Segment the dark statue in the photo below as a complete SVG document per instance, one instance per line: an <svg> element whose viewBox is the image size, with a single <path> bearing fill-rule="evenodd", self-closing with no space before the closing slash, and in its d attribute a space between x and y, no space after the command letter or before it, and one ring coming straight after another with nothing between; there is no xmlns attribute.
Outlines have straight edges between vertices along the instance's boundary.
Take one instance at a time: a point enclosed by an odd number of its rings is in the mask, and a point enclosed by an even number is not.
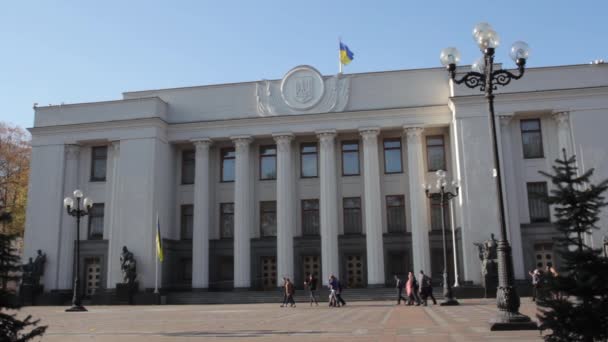
<svg viewBox="0 0 608 342"><path fill-rule="evenodd" d="M22 265L22 273L23 271L22 280L24 285L40 285L40 279L44 274L44 266L46 262L46 254L43 254L41 250L38 250L35 260L30 257L27 264Z"/></svg>
<svg viewBox="0 0 608 342"><path fill-rule="evenodd" d="M136 262L134 258L133 253L128 250L126 246L123 246L123 250L120 258L121 264L121 268L123 276L123 283L125 284L134 285L137 276L136 267Z"/></svg>
<svg viewBox="0 0 608 342"><path fill-rule="evenodd" d="M487 298L495 296L496 289L498 285L498 278L497 241L492 233L491 238L480 243L473 243L477 246L479 253L479 257L482 262L481 268L482 280L482 284L485 289L485 297Z"/></svg>

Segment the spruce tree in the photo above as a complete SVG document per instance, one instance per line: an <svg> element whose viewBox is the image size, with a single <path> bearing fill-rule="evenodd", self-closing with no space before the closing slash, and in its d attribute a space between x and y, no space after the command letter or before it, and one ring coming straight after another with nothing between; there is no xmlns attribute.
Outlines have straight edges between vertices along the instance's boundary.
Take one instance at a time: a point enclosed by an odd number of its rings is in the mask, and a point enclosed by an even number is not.
<svg viewBox="0 0 608 342"><path fill-rule="evenodd" d="M554 209L557 220L555 224L562 236L558 239L559 251L562 262L557 275L546 274L544 284L538 301L539 311L540 329L548 333L544 336L545 341L608 341L608 258L602 256L601 251L585 244L584 236L598 228L599 215L603 207L607 205L602 194L608 189L608 180L592 185L590 178L593 173L593 168L578 176L575 156L568 158L564 149L562 159L557 159L553 168L553 173L539 172L550 179L555 188L545 199Z"/></svg>
<svg viewBox="0 0 608 342"><path fill-rule="evenodd" d="M0 278L1 282L0 293L0 341L16 341L20 342L25 341L29 341L38 336L42 336L47 327L45 326L38 326L39 320L35 320L29 315L22 320L18 319L16 313L12 313L7 310L18 310L20 307L18 298L14 290L9 289L7 285L9 281L18 281L20 278L17 273L21 270L20 263L20 258L13 242L17 235L0 232ZM6 213L0 213L0 226L10 220L10 215Z"/></svg>

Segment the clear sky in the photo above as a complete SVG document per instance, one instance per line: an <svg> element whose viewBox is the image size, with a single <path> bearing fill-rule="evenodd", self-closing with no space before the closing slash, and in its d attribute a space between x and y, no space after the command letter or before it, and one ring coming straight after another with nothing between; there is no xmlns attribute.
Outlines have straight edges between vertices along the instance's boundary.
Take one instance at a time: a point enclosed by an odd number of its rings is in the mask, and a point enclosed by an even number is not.
<svg viewBox="0 0 608 342"><path fill-rule="evenodd" d="M338 35L356 55L354 61L344 69L346 73L439 67L439 51L445 46L456 46L462 51L463 63L470 64L480 55L471 37L472 26L481 21L491 22L503 41L497 52L497 62L504 62L507 67L514 66L508 57L508 49L515 40L526 40L532 48L529 67L588 63L594 59L608 60L608 2L604 0L452 1L332 1L328 0L236 1L223 0L207 1L106 0L100 1L20 0L3 2L0 11L0 120L26 127L33 126L33 102L41 105L121 99L121 92L128 91L281 78L292 67L302 64L312 65L324 74L336 74L338 67L337 59Z"/></svg>

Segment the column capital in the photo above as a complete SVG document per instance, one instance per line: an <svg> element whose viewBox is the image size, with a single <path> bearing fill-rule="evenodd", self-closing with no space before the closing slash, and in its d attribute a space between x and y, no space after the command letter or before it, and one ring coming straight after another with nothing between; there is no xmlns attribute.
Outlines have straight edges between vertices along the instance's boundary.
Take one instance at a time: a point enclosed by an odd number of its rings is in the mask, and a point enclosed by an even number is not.
<svg viewBox="0 0 608 342"><path fill-rule="evenodd" d="M569 111L557 111L552 114L552 118L557 122L558 126L565 126L569 124Z"/></svg>
<svg viewBox="0 0 608 342"><path fill-rule="evenodd" d="M315 132L317 136L320 140L326 139L334 139L336 135L337 135L336 130L330 129L328 130L320 130Z"/></svg>
<svg viewBox="0 0 608 342"><path fill-rule="evenodd" d="M511 114L502 114L500 115L499 116L500 124L503 126L508 126L510 123L513 117L513 115Z"/></svg>
<svg viewBox="0 0 608 342"><path fill-rule="evenodd" d="M213 142L210 138L197 138L199 139L194 139L190 140L195 146L195 147L197 151L205 149L209 149L209 148Z"/></svg>
<svg viewBox="0 0 608 342"><path fill-rule="evenodd" d="M278 133L272 135L277 144L277 148L279 152L288 152L290 151L291 143L294 138L294 134L292 133Z"/></svg>
<svg viewBox="0 0 608 342"><path fill-rule="evenodd" d="M380 132L380 128L378 127L366 127L362 128L359 128L360 135L366 140L370 139L374 139L378 136Z"/></svg>
<svg viewBox="0 0 608 342"><path fill-rule="evenodd" d="M65 145L65 153L66 159L70 160L74 160L78 159L80 151L80 146L78 145Z"/></svg>
<svg viewBox="0 0 608 342"><path fill-rule="evenodd" d="M234 142L236 148L244 148L249 146L249 145L253 140L254 139L250 136L246 135L241 135L237 136L233 136L229 138Z"/></svg>
<svg viewBox="0 0 608 342"><path fill-rule="evenodd" d="M420 126L403 126L403 128L408 138L419 138L424 130L424 128Z"/></svg>

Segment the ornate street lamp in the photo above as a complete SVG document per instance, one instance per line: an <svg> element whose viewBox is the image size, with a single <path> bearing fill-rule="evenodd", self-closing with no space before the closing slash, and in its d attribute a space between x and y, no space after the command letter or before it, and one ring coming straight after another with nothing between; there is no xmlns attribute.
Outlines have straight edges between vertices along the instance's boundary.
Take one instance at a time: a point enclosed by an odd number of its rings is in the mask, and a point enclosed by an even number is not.
<svg viewBox="0 0 608 342"><path fill-rule="evenodd" d="M529 54L529 46L524 42L518 41L513 44L510 51L510 56L518 67L518 75L503 69L494 70L494 53L500 42L499 36L488 23L479 23L473 30L473 37L484 55L471 66L473 71L466 73L460 80L456 79L456 65L460 60L460 54L456 48L450 47L443 49L440 56L441 63L446 66L452 80L456 84L464 84L469 88L474 89L478 87L483 91L488 102L490 121L490 136L492 140L494 165L494 171L498 200L500 228L500 239L497 246L499 283L497 290L497 305L499 310L498 314L494 319L490 320L491 330L512 330L537 329L537 325L527 316L519 313L520 299L514 286L511 248L507 238L500 167L494 110L494 96L493 91L499 86L506 86L513 80L520 79L524 73L524 67Z"/></svg>
<svg viewBox="0 0 608 342"><path fill-rule="evenodd" d="M83 196L83 192L77 189L72 193L76 199L76 206L74 209L74 199L70 197L66 197L63 202L68 214L75 217L77 221L76 230L77 236L76 241L77 245L76 252L76 270L74 276L72 306L64 311L68 312L76 312L87 311L85 307L81 305L81 296L79 287L80 253L80 218L89 214L90 210L93 205L93 201L88 197L83 200L84 209L81 209L81 200Z"/></svg>
<svg viewBox="0 0 608 342"><path fill-rule="evenodd" d="M442 306L446 306L459 305L459 303L453 296L447 268L447 247L445 227L445 218L444 205L448 203L452 199L458 195L458 189L457 182L453 180L452 185L454 192L448 191L447 186L449 185L446 181L446 172L442 170L436 171L437 179L436 188L437 192L431 192L431 186L427 184L422 185L425 190L426 196L430 199L439 199L439 203L441 208L441 224L442 232L443 254L443 289L444 301L439 304Z"/></svg>

